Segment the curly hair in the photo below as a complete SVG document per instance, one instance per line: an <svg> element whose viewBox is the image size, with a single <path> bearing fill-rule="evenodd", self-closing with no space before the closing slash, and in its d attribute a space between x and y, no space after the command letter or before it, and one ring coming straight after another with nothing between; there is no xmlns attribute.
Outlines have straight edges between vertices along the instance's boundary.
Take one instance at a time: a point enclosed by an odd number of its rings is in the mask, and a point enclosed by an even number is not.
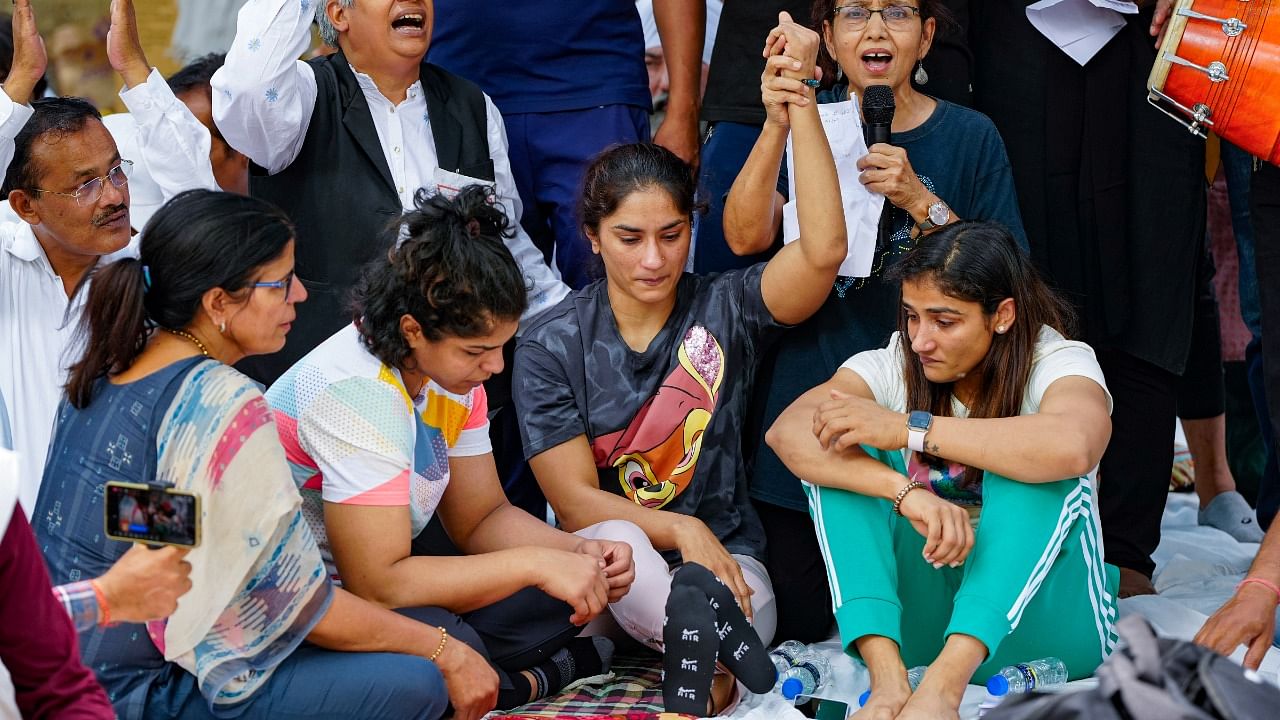
<svg viewBox="0 0 1280 720"><path fill-rule="evenodd" d="M412 352L399 327L402 316L410 315L421 325L424 335L433 342L446 337L477 337L489 333L497 322L518 320L528 305L526 280L503 240L515 233L503 209L493 201L493 187L472 184L451 198L420 189L415 196L415 207L399 220L405 230L402 242L388 252L387 258L374 260L365 267L350 296L350 311L366 348L388 366L400 367Z"/></svg>

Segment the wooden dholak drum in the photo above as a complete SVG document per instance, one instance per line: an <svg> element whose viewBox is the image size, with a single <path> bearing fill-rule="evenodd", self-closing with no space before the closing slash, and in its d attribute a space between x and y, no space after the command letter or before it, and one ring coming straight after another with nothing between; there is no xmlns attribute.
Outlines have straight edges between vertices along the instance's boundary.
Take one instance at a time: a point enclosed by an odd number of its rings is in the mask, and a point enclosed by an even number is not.
<svg viewBox="0 0 1280 720"><path fill-rule="evenodd" d="M1177 0L1148 82L1149 102L1200 136L1210 131L1268 162L1280 164L1280 13L1270 12L1280 0Z"/></svg>

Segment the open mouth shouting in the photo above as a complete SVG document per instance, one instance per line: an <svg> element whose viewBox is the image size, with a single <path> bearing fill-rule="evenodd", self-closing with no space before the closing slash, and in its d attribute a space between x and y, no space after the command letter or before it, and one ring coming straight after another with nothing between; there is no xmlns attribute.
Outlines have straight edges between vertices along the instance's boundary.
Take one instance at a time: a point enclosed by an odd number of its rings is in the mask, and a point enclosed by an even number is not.
<svg viewBox="0 0 1280 720"><path fill-rule="evenodd" d="M425 30L426 22L426 15L419 11L403 11L394 18L391 24L392 29L398 34L410 37L421 37Z"/></svg>
<svg viewBox="0 0 1280 720"><path fill-rule="evenodd" d="M893 54L888 50L876 48L865 51L861 56L861 60L866 71L873 75L886 75L893 59Z"/></svg>

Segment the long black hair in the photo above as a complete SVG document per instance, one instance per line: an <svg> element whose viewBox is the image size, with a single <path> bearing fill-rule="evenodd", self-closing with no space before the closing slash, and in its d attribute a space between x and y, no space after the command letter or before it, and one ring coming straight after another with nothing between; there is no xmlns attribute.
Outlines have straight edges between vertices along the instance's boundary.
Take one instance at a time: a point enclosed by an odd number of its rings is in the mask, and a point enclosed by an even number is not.
<svg viewBox="0 0 1280 720"><path fill-rule="evenodd" d="M295 236L293 225L282 211L265 201L236 194L195 189L177 195L155 213L142 232L139 258L121 259L94 272L80 329L85 338L85 355L71 367L66 390L71 403L81 409L91 402L94 385L99 378L122 372L133 364L155 328L183 329L195 319L205 292L218 287L234 295L246 290L256 269L278 258Z"/></svg>
<svg viewBox="0 0 1280 720"><path fill-rule="evenodd" d="M1005 299L1013 299L1017 317L1006 332L994 334L987 354L971 373L979 377L979 390L969 405L969 418L1013 417L1020 414L1025 389L1030 374L1040 327L1048 326L1069 337L1074 329L1074 314L1068 303L1044 282L1029 258L1004 227L994 223L969 221L954 223L923 237L885 276L900 282L930 280L947 296L963 301L978 303L989 318ZM935 384L927 380L917 354L911 349L905 312L899 311L899 324L908 408L923 409L940 416L951 416L953 383ZM981 477L982 469L967 468L964 483L973 486Z"/></svg>
<svg viewBox="0 0 1280 720"><path fill-rule="evenodd" d="M453 198L420 190L415 194L415 207L397 222L404 226L405 238L384 257L367 264L350 295L350 311L367 349L387 366L400 367L412 352L400 329L400 319L408 313L420 324L427 339L437 341L444 337L479 337L491 331L497 321L518 320L528 306L526 280L503 240L514 232L503 209L493 201L491 186L473 185L463 189Z"/></svg>

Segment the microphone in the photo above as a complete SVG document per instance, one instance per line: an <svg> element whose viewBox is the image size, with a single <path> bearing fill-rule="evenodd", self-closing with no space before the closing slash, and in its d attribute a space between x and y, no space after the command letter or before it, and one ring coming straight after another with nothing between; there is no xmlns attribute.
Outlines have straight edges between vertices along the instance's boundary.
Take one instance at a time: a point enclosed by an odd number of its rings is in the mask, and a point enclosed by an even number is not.
<svg viewBox="0 0 1280 720"><path fill-rule="evenodd" d="M895 102L892 87L885 85L872 85L865 88L862 100L862 114L865 140L869 149L873 144L890 142L892 120L895 112ZM891 223L891 203L885 201L879 221L877 241L876 247L878 251L887 246L892 232Z"/></svg>

